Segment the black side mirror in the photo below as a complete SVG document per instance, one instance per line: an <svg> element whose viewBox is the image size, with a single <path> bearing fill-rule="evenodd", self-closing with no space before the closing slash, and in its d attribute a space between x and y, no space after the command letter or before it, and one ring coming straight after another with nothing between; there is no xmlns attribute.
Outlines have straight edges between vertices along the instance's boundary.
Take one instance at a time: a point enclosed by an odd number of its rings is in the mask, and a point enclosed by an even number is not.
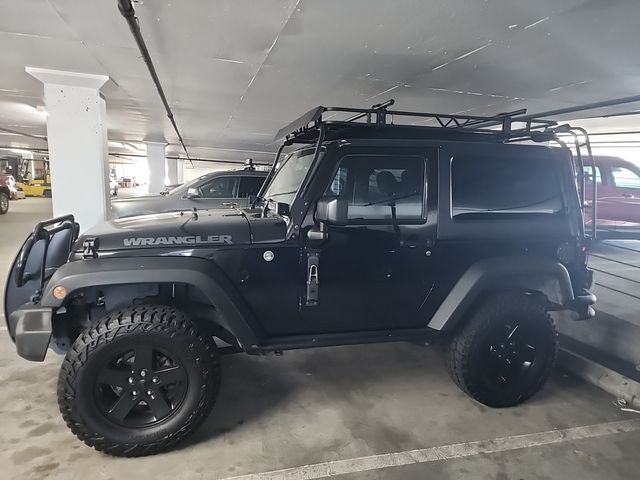
<svg viewBox="0 0 640 480"><path fill-rule="evenodd" d="M307 236L310 241L320 243L327 240L329 236L327 225L346 225L348 221L348 201L345 197L326 196L317 201L315 220L319 223L318 227L314 227L307 232Z"/></svg>
<svg viewBox="0 0 640 480"><path fill-rule="evenodd" d="M348 201L345 197L335 196L328 196L320 198L317 203L315 218L318 222L333 225L346 225L348 222Z"/></svg>

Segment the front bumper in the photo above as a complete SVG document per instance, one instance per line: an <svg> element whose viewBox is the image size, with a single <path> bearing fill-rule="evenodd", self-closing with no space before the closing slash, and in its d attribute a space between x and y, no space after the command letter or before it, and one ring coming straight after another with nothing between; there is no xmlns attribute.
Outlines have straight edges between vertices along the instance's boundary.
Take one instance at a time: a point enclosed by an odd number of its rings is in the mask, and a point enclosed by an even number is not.
<svg viewBox="0 0 640 480"><path fill-rule="evenodd" d="M53 309L34 305L26 305L21 308L17 309L11 313L8 319L8 325L11 336L15 341L17 353L22 357L31 361L44 361L52 335L52 325Z"/></svg>

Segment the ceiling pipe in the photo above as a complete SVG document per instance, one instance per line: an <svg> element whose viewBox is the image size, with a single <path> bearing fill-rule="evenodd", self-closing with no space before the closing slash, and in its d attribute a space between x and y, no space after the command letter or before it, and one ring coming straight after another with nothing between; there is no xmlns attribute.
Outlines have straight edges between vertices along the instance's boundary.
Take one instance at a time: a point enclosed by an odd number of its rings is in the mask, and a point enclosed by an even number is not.
<svg viewBox="0 0 640 480"><path fill-rule="evenodd" d="M0 131L6 132L12 134L26 137L40 140L47 141L47 137L18 131L11 129L3 127L0 127Z"/></svg>
<svg viewBox="0 0 640 480"><path fill-rule="evenodd" d="M135 10L130 0L118 0L118 8L120 12L125 19L136 42L140 52L147 67L166 111L168 117L171 123L188 160L192 162L187 149L177 125L174 116L163 89L141 32L138 19L135 15Z"/></svg>
<svg viewBox="0 0 640 480"><path fill-rule="evenodd" d="M215 163L245 165L245 161L228 160L194 157L188 160L192 161L190 162L197 161ZM129 157L137 158L138 157L144 158L147 155L140 154L118 153L113 153L109 153L110 156ZM252 161L254 165L267 166L272 166L272 163L268 163L256 161ZM168 159L185 160L185 158L178 156L172 155L174 156L169 155L164 158Z"/></svg>
<svg viewBox="0 0 640 480"><path fill-rule="evenodd" d="M514 122L525 122L529 120L580 112L633 103L640 102L640 95L633 96L625 97L602 101L581 105L569 107L528 115L515 117L511 120ZM606 115L601 116L605 117Z"/></svg>

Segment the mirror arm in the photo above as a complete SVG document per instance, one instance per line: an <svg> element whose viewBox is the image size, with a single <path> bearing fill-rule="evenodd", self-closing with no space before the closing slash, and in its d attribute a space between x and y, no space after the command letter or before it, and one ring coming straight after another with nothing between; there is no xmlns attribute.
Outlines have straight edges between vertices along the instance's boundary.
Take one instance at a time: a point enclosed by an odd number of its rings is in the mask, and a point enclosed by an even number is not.
<svg viewBox="0 0 640 480"><path fill-rule="evenodd" d="M307 236L308 240L315 242L322 242L327 240L329 236L328 228L325 222L319 222L318 226L312 228L307 232Z"/></svg>

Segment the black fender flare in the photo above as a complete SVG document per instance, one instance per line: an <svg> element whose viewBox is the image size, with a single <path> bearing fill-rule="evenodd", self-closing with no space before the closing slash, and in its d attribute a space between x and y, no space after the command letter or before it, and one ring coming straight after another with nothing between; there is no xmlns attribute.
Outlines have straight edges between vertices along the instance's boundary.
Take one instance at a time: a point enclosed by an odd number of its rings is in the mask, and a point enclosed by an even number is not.
<svg viewBox="0 0 640 480"><path fill-rule="evenodd" d="M440 331L450 331L455 328L472 305L484 295L491 292L507 290L529 292L539 292L545 296L550 305L569 308L574 298L570 276L566 268L559 262L543 257L518 257L506 256L489 258L476 262L464 272L428 323L430 328Z"/></svg>
<svg viewBox="0 0 640 480"><path fill-rule="evenodd" d="M66 299L75 292L88 287L149 283L153 284L174 283L189 285L198 289L219 312L217 320L221 327L233 334L242 347L248 348L259 343L260 329L254 315L223 271L213 262L201 258L189 257L168 257L157 257L98 258L66 263L56 270L43 291L41 306L56 308L63 306ZM55 286L63 286L67 292L66 298L59 300L52 294Z"/></svg>

